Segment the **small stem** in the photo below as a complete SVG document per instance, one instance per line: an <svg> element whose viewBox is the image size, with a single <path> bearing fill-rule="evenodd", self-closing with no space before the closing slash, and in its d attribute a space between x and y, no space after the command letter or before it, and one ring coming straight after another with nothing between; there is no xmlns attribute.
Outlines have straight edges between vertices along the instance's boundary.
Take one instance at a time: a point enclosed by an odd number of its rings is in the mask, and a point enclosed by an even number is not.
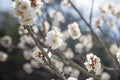
<svg viewBox="0 0 120 80"><path fill-rule="evenodd" d="M110 71L114 71L115 69L111 67L108 67L102 64L103 69Z"/></svg>

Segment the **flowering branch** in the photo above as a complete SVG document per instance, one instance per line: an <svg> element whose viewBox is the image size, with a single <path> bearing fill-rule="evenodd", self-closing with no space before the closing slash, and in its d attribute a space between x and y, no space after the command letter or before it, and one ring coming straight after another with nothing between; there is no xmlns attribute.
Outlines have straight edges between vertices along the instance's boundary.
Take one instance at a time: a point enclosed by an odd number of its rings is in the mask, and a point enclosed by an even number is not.
<svg viewBox="0 0 120 80"><path fill-rule="evenodd" d="M30 28L30 26L24 26L28 31L30 35L38 47L43 53L43 56L44 54L47 59L46 63L48 60L48 64L50 65L48 65L51 69L55 69L54 70L57 75L57 77L58 75L60 79L65 80L66 80L65 75L64 77L62 73L61 75L61 73L52 62L50 58L49 58L47 54L43 49L42 47L37 40L32 32Z"/></svg>
<svg viewBox="0 0 120 80"><path fill-rule="evenodd" d="M69 59L66 58L63 54L63 52L56 50L58 51L53 51L52 49L41 42L40 41L41 37L39 36L37 39L40 44L44 47L46 48L55 55L57 55L62 62L67 65L69 65L73 67L78 69L79 70L84 74L86 75L84 76L90 77L88 76L92 76L92 74L88 73L86 69L84 69L84 68L73 61ZM59 55L59 53L60 53L60 54Z"/></svg>
<svg viewBox="0 0 120 80"><path fill-rule="evenodd" d="M110 59L111 60L114 67L118 70L119 70L119 68L116 62L116 61L110 52L102 39L98 36L96 34L93 30L91 26L82 15L81 13L75 6L71 1L72 0L69 0L69 2L73 8L74 8L81 18L89 28L93 35L98 39L99 43L101 43L101 44L104 48L106 52L106 53L108 56L107 55L108 59Z"/></svg>
<svg viewBox="0 0 120 80"><path fill-rule="evenodd" d="M37 39L42 46L46 48L55 55L57 55L62 62L67 65L69 65L73 67L78 69L79 70L84 74L86 75L84 76L90 77L88 76L92 76L92 74L88 73L86 69L76 63L70 59L68 59L62 54L64 53L59 50L55 51L54 49L54 51L49 47L44 44L42 43L44 42L40 42L40 39L42 39L39 34L39 37ZM43 36L43 38L44 38L44 37ZM60 54L59 55L59 53L60 53Z"/></svg>

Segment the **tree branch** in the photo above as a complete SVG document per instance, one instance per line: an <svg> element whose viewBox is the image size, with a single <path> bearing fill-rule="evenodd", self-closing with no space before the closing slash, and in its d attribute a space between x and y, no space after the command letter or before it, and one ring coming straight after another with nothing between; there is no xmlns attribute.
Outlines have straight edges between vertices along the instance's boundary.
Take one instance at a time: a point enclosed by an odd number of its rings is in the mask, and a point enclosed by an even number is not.
<svg viewBox="0 0 120 80"><path fill-rule="evenodd" d="M30 26L24 26L28 31L30 35L39 49L43 52L43 56L44 54L47 59L49 65L48 66L53 69L54 69L54 70L58 77L62 80L66 80L65 76L61 73L53 63L50 58L49 58L47 54L43 49L43 48L37 40L32 32L30 28Z"/></svg>
<svg viewBox="0 0 120 80"><path fill-rule="evenodd" d="M74 8L81 18L89 28L92 33L96 38L99 42L104 48L106 52L106 54L109 56L107 56L110 61L112 62L112 66L114 66L118 71L119 69L118 65L115 59L112 55L107 47L102 39L98 36L96 34L93 30L92 27L86 20L82 15L81 13L75 6L71 1L72 0L69 0L69 2L73 8Z"/></svg>

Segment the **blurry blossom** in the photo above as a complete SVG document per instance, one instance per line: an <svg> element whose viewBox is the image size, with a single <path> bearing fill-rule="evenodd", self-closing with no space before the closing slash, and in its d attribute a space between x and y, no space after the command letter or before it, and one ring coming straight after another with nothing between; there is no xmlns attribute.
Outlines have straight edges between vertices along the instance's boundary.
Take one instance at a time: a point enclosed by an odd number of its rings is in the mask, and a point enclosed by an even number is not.
<svg viewBox="0 0 120 80"><path fill-rule="evenodd" d="M12 38L10 36L6 35L7 36L2 37L0 40L1 45L8 48L12 45Z"/></svg>
<svg viewBox="0 0 120 80"><path fill-rule="evenodd" d="M0 62L3 62L7 60L8 56L7 54L1 51L0 52Z"/></svg>

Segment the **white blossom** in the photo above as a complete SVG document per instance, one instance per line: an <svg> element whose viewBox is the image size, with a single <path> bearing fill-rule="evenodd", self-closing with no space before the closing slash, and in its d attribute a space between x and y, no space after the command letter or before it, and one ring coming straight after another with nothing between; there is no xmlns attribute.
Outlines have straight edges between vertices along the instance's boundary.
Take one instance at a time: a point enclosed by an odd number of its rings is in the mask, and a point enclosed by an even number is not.
<svg viewBox="0 0 120 80"><path fill-rule="evenodd" d="M20 22L22 26L23 25L33 25L35 21L33 16L29 16L22 18Z"/></svg>
<svg viewBox="0 0 120 80"><path fill-rule="evenodd" d="M20 11L24 13L29 11L30 7L29 3L25 1L22 1L20 5L16 5L16 8Z"/></svg>
<svg viewBox="0 0 120 80"><path fill-rule="evenodd" d="M80 52L78 53L82 52L83 47L82 43L77 43L75 46L75 47L76 52Z"/></svg>
<svg viewBox="0 0 120 80"><path fill-rule="evenodd" d="M72 77L78 78L80 73L81 72L77 69L73 68L70 75Z"/></svg>
<svg viewBox="0 0 120 80"><path fill-rule="evenodd" d="M34 10L36 15L37 16L41 16L42 14L42 10L40 9L36 9Z"/></svg>
<svg viewBox="0 0 120 80"><path fill-rule="evenodd" d="M118 47L116 44L111 44L109 49L112 54L115 55L117 52L119 48Z"/></svg>
<svg viewBox="0 0 120 80"><path fill-rule="evenodd" d="M33 59L35 59L38 63L43 64L44 63L44 59L45 57L41 51L37 48L35 49L34 50L32 54Z"/></svg>
<svg viewBox="0 0 120 80"><path fill-rule="evenodd" d="M116 54L117 59L120 64L120 52L119 50Z"/></svg>
<svg viewBox="0 0 120 80"><path fill-rule="evenodd" d="M50 4L54 1L52 0L45 0L45 3Z"/></svg>
<svg viewBox="0 0 120 80"><path fill-rule="evenodd" d="M60 72L64 71L63 70L63 66L64 66L63 62L59 61L53 61L53 62Z"/></svg>
<svg viewBox="0 0 120 80"><path fill-rule="evenodd" d="M100 58L98 58L95 54L94 56L91 52L90 54L87 54L86 58L87 56L87 61L84 63L86 68L87 68L88 71L93 71L97 73L97 70L98 72L101 68Z"/></svg>
<svg viewBox="0 0 120 80"><path fill-rule="evenodd" d="M69 1L68 0L65 0L61 1L60 6L63 8L71 6L70 5Z"/></svg>
<svg viewBox="0 0 120 80"><path fill-rule="evenodd" d="M64 41L63 40L61 47L60 45L59 50L64 51L67 47L67 43Z"/></svg>
<svg viewBox="0 0 120 80"><path fill-rule="evenodd" d="M23 55L26 60L30 60L32 57L32 51L30 50L24 50L23 53Z"/></svg>
<svg viewBox="0 0 120 80"><path fill-rule="evenodd" d="M29 3L25 1L21 0L16 1L18 0L16 0L15 3L14 11L15 13L16 18L17 17L24 18L29 15L30 17L31 12L31 8Z"/></svg>
<svg viewBox="0 0 120 80"><path fill-rule="evenodd" d="M24 35L20 37L20 42L24 43L25 44L26 43L30 45L34 45L35 44L32 38L28 35Z"/></svg>
<svg viewBox="0 0 120 80"><path fill-rule="evenodd" d="M38 33L38 27L36 26L32 26L32 28L34 33Z"/></svg>
<svg viewBox="0 0 120 80"><path fill-rule="evenodd" d="M116 7L113 12L114 15L118 18L120 18L120 8L119 10L120 7Z"/></svg>
<svg viewBox="0 0 120 80"><path fill-rule="evenodd" d="M103 20L101 19L97 19L99 18L93 20L95 27L99 28L100 27L103 25Z"/></svg>
<svg viewBox="0 0 120 80"><path fill-rule="evenodd" d="M66 74L70 74L72 71L72 67L71 66L67 66L63 68L64 73Z"/></svg>
<svg viewBox="0 0 120 80"><path fill-rule="evenodd" d="M36 61L35 60L31 60L30 63L33 68L40 68L40 64Z"/></svg>
<svg viewBox="0 0 120 80"><path fill-rule="evenodd" d="M18 32L20 35L25 34L29 33L28 32L27 29L26 29L21 25L18 30Z"/></svg>
<svg viewBox="0 0 120 80"><path fill-rule="evenodd" d="M71 49L68 48L64 53L65 57L69 59L72 59L74 56L74 54Z"/></svg>
<svg viewBox="0 0 120 80"><path fill-rule="evenodd" d="M72 38L73 39L78 39L81 35L78 23L74 22L68 25L68 31L70 35Z"/></svg>
<svg viewBox="0 0 120 80"><path fill-rule="evenodd" d="M90 77L85 80L95 80L91 77Z"/></svg>
<svg viewBox="0 0 120 80"><path fill-rule="evenodd" d="M3 62L7 60L8 56L7 54L1 51L0 52L0 61Z"/></svg>
<svg viewBox="0 0 120 80"><path fill-rule="evenodd" d="M45 37L46 41L45 44L51 46L53 48L51 49L56 49L62 45L63 39L62 41L62 36L60 32L56 30L52 30L48 32L46 38Z"/></svg>
<svg viewBox="0 0 120 80"><path fill-rule="evenodd" d="M14 5L13 3L14 12L16 17L22 17L23 15L23 11L19 10L18 7L22 4L22 0L15 0Z"/></svg>
<svg viewBox="0 0 120 80"><path fill-rule="evenodd" d="M35 22L35 16L37 16L34 14L38 14L37 15L40 14L41 14L41 10L38 9L41 8L42 4L43 4L40 0L32 1L19 0L15 0L14 3L14 10L15 16L19 17L20 19L20 24L23 25L33 25Z"/></svg>
<svg viewBox="0 0 120 80"><path fill-rule="evenodd" d="M30 64L29 63L25 63L23 66L24 71L29 74L32 73L33 70Z"/></svg>
<svg viewBox="0 0 120 80"><path fill-rule="evenodd" d="M53 56L52 55L51 60L56 67L57 67L60 72L63 72L64 63L60 61L59 61L57 56Z"/></svg>
<svg viewBox="0 0 120 80"><path fill-rule="evenodd" d="M65 21L64 17L62 13L56 10L51 10L49 13L50 18L53 18L55 22L60 22L64 23Z"/></svg>
<svg viewBox="0 0 120 80"><path fill-rule="evenodd" d="M26 46L24 42L19 42L17 45L18 48L22 49L26 49Z"/></svg>
<svg viewBox="0 0 120 80"><path fill-rule="evenodd" d="M1 38L0 42L2 46L7 48L11 46L12 44L12 38L10 36L6 35L5 36Z"/></svg>
<svg viewBox="0 0 120 80"><path fill-rule="evenodd" d="M42 7L43 3L43 2L40 1L42 0L36 0L34 4L31 4L31 6L35 9L40 9Z"/></svg>
<svg viewBox="0 0 120 80"><path fill-rule="evenodd" d="M46 33L49 31L50 27L50 25L48 21L44 21L43 23L43 27L40 27L41 30Z"/></svg>
<svg viewBox="0 0 120 80"><path fill-rule="evenodd" d="M68 32L69 31L65 30L62 32L63 36L63 40L66 40L70 37Z"/></svg>
<svg viewBox="0 0 120 80"><path fill-rule="evenodd" d="M103 72L100 78L100 80L110 80L110 76L109 73L105 72Z"/></svg>
<svg viewBox="0 0 120 80"><path fill-rule="evenodd" d="M80 40L81 45L88 51L90 50L93 45L92 38L92 36L88 34L86 35L82 35L79 40Z"/></svg>
<svg viewBox="0 0 120 80"><path fill-rule="evenodd" d="M66 80L79 80L73 77L70 77Z"/></svg>

